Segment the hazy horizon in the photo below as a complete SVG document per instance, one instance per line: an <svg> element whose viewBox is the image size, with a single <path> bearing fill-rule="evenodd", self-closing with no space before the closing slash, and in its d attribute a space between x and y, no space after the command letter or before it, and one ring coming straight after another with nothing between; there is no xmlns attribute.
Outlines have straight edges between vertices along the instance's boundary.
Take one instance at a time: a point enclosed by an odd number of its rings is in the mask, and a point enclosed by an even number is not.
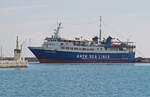
<svg viewBox="0 0 150 97"><path fill-rule="evenodd" d="M110 35L124 41L131 41L136 42L137 49L136 56L146 57L150 57L150 45L146 44L150 41L149 35L150 15L149 9L150 7L149 5L150 1L146 0L128 0L124 1L120 0L112 0L114 1L106 0L74 0L76 1L70 0L54 0L56 1L50 0L23 0L25 1L17 0L0 0L0 28L1 26L0 33L1 33L0 38L0 45L3 49L3 56L13 56L13 50L16 45L16 36L19 36L20 43L26 40L26 44L24 46L24 51L23 56L33 56L31 52L26 48L30 45L37 46L41 46L42 42L43 42L45 37L49 37L53 34L53 30L57 27L57 22L61 21L63 25L62 24L63 28L60 34L62 37L72 39L76 37L83 37L83 39L90 39L94 36L99 34L99 16L102 16L102 28L103 32L101 36L106 37Z"/></svg>

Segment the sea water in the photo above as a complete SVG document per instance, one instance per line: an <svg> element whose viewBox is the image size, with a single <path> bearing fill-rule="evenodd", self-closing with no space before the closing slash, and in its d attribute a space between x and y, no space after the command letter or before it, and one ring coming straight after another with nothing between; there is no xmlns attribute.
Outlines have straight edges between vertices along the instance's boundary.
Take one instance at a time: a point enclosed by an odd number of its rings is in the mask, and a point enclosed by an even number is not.
<svg viewBox="0 0 150 97"><path fill-rule="evenodd" d="M92 63L69 63L65 64L65 63L56 64L50 63L52 64L29 63L29 67L28 68L20 69L0 69L0 97L150 97L150 64L148 63L114 63L110 64L104 63L105 64L99 63L96 64Z"/></svg>

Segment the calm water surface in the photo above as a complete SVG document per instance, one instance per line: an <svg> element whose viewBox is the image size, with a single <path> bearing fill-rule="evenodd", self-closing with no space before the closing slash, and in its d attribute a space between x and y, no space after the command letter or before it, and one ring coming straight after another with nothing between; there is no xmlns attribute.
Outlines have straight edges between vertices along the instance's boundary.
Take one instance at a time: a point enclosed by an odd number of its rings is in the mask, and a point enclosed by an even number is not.
<svg viewBox="0 0 150 97"><path fill-rule="evenodd" d="M79 64L81 63L73 64L69 63L65 64L47 64L33 63L29 63L29 68L23 69L0 69L0 97L150 97L150 64L148 63L141 63L121 64L87 64Z"/></svg>

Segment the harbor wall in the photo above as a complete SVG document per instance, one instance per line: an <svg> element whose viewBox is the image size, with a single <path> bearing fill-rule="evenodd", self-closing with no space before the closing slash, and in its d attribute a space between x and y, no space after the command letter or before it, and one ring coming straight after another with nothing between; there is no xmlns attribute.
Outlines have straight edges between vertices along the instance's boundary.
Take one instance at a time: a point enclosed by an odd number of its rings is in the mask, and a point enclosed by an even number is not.
<svg viewBox="0 0 150 97"><path fill-rule="evenodd" d="M146 58L138 57L135 59L135 62L144 63L150 63L150 58Z"/></svg>
<svg viewBox="0 0 150 97"><path fill-rule="evenodd" d="M26 60L29 62L38 62L37 58L33 57L25 57L25 61ZM0 60L14 60L14 57L0 57Z"/></svg>

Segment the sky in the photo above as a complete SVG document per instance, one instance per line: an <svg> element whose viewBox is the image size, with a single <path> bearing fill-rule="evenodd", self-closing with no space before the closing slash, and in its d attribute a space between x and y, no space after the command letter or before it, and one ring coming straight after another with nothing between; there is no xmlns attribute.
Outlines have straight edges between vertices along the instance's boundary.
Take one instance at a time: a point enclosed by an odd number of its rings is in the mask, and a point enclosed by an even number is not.
<svg viewBox="0 0 150 97"><path fill-rule="evenodd" d="M149 3L150 5L150 0L0 0L0 48L2 48L2 56L13 56L13 50L16 45L16 37L18 34L20 44L25 41L23 52L23 56L33 56L33 54L28 50L27 46L41 46L42 42L43 42L45 37L50 37L53 33L57 25L61 20L63 28L60 33L61 37L66 38L72 39L76 37L83 37L83 39L90 39L95 36L99 34L99 16L102 16L102 37L112 36L124 41L132 41L136 43L136 57L150 57L150 47L149 43L150 39L150 8Z"/></svg>

